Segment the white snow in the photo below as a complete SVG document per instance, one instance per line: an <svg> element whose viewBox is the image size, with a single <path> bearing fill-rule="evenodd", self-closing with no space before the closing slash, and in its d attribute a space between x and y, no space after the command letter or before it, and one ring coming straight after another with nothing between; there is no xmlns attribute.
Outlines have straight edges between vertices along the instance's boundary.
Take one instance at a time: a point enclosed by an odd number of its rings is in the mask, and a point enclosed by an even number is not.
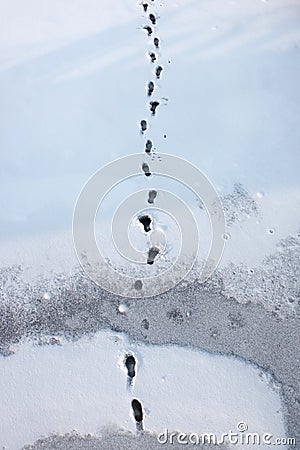
<svg viewBox="0 0 300 450"><path fill-rule="evenodd" d="M66 433L75 429L81 433L100 433L101 427L113 424L135 433L135 425L131 413L131 401L134 397L140 400L145 411L144 426L146 430L160 433L165 430L192 433L214 432L220 439L222 434L231 431L236 432L238 422L246 422L249 432L269 433L276 437L285 437L285 432L279 390L269 377L256 367L234 358L176 346L151 346L131 344L125 335L104 331L90 338L83 338L76 342L63 342L61 346L49 346L34 347L32 343L23 343L16 354L1 361L0 446L12 450L18 450L23 445L51 433ZM134 386L128 390L124 360L126 354L133 354L138 361Z"/></svg>
<svg viewBox="0 0 300 450"><path fill-rule="evenodd" d="M152 43L141 28L147 22L142 8L130 0L105 0L43 1L32 0L25 2L0 0L0 95L1 141L0 216L3 244L22 237L25 254L30 246L26 241L30 235L43 239L46 232L58 235L53 245L64 260L63 250L59 248L60 232L70 233L72 213L76 199L85 181L100 167L116 158L144 150L144 138L138 134L138 121L147 116L145 87L152 75L152 68L145 56ZM298 141L299 89L298 77L300 62L299 2L295 0L274 0L267 2L257 0L227 1L219 0L207 1L179 0L175 2L156 2L158 16L157 33L161 39L161 60L165 68L155 96L168 98L160 108L157 117L151 121L147 138L151 137L157 150L186 158L199 167L214 184L221 196L231 192L234 183L241 182L254 198L257 192L264 192L264 198L257 198L261 215L232 226L222 264L244 262L249 265L259 265L265 255L273 250L280 239L296 232L299 225L300 192L298 171L299 163ZM1 266L6 265L14 251L14 245L1 254ZM101 214L111 218L113 211L109 208ZM270 227L277 231L271 238L266 232ZM193 209L198 205L190 198L188 202ZM40 266L43 256L42 252L37 260Z"/></svg>
<svg viewBox="0 0 300 450"><path fill-rule="evenodd" d="M145 87L152 75L152 69L146 55L151 42L141 28L147 20L133 0L9 0L0 0L0 142L1 152L0 183L1 265L24 264L33 281L38 274L51 276L55 271L71 272L77 265L71 237L72 212L78 195L86 180L99 168L116 158L143 151L145 138L139 134L138 125L141 118L147 117ZM186 158L200 168L214 184L221 195L231 194L234 182L242 183L259 205L259 215L230 226L223 267L229 262L259 265L263 257L274 250L279 240L298 230L300 197L299 176L299 140L300 6L298 0L178 0L161 2L157 30L162 43L161 60L164 67L157 95L167 99L150 125L149 133L158 151ZM214 431L223 433L235 428L238 421L247 421L250 431L273 433L277 437L285 436L279 393L259 374L259 370L236 359L175 347L132 346L123 336L110 333L99 333L96 337L58 346L34 347L29 343L22 344L15 355L1 360L0 444L12 450L51 432L97 432L103 424L114 423L127 429L135 430L130 414L131 392L126 391L126 378L117 365L123 351L132 350L138 355L138 374L133 393L141 400L146 411L145 428L160 433L167 427L181 431ZM185 194L191 208L200 211L194 198ZM131 190L144 188L143 182L131 180ZM104 220L113 216L109 204L104 212ZM129 186L120 188L124 195L129 191ZM164 230L172 246L172 235Z"/></svg>
<svg viewBox="0 0 300 450"><path fill-rule="evenodd" d="M125 314L128 310L128 306L125 304L120 304L118 308L118 310L121 314Z"/></svg>

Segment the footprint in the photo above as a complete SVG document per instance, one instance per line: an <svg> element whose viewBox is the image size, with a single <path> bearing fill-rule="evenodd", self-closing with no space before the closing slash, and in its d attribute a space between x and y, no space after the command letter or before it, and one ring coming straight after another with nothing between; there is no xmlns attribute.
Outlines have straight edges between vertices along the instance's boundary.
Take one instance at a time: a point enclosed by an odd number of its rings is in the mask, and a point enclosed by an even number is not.
<svg viewBox="0 0 300 450"><path fill-rule="evenodd" d="M143 163L142 168L142 169L147 177L150 176L151 176L151 174L149 166L147 163Z"/></svg>
<svg viewBox="0 0 300 450"><path fill-rule="evenodd" d="M153 93L154 89L155 86L153 81L150 81L148 84L148 94L149 98Z"/></svg>
<svg viewBox="0 0 300 450"><path fill-rule="evenodd" d="M136 361L133 355L129 354L131 355L127 355L125 361L125 365L128 372L128 376L131 380L132 379L134 378L136 374L135 369L136 365Z"/></svg>
<svg viewBox="0 0 300 450"><path fill-rule="evenodd" d="M141 290L143 286L143 284L141 280L136 280L134 284L135 289L137 290Z"/></svg>
<svg viewBox="0 0 300 450"><path fill-rule="evenodd" d="M150 226L152 221L150 217L147 215L143 215L145 216L140 216L139 219L140 223L143 225L145 233L151 231L151 226Z"/></svg>
<svg viewBox="0 0 300 450"><path fill-rule="evenodd" d="M144 133L147 129L147 122L146 120L142 120L140 123L141 131L141 133Z"/></svg>
<svg viewBox="0 0 300 450"><path fill-rule="evenodd" d="M147 13L148 5L149 7L148 3L144 2L146 3L142 3L142 5L145 13L146 11Z"/></svg>
<svg viewBox="0 0 300 450"><path fill-rule="evenodd" d="M157 191L153 190L151 190L150 192L149 190L148 197L148 202L149 204L153 204L155 199L157 196Z"/></svg>
<svg viewBox="0 0 300 450"><path fill-rule="evenodd" d="M152 247L148 252L147 264L151 265L153 264L156 257L159 253L159 249L155 247Z"/></svg>
<svg viewBox="0 0 300 450"><path fill-rule="evenodd" d="M159 78L160 80L161 72L163 71L163 67L159 65L156 69L155 73L158 80Z"/></svg>
<svg viewBox="0 0 300 450"><path fill-rule="evenodd" d="M151 36L153 32L152 28L151 27L147 25L148 26L144 26L143 29L147 31L149 37L150 36Z"/></svg>
<svg viewBox="0 0 300 450"><path fill-rule="evenodd" d="M156 110L160 103L157 101L151 101L150 104L150 110L152 113L152 115L155 115L156 114Z"/></svg>
<svg viewBox="0 0 300 450"><path fill-rule="evenodd" d="M145 151L146 153L150 153L153 146L153 145L152 141L148 139L145 146Z"/></svg>
<svg viewBox="0 0 300 450"><path fill-rule="evenodd" d="M150 58L152 63L154 63L155 62L157 58L156 59L156 54L154 52L150 52L149 55Z"/></svg>
<svg viewBox="0 0 300 450"><path fill-rule="evenodd" d="M149 326L149 322L146 318L144 319L143 319L141 323L141 327L145 329L146 330L148 330L150 325Z"/></svg>
<svg viewBox="0 0 300 450"><path fill-rule="evenodd" d="M156 17L152 12L150 15L149 13L149 18L152 24L155 25L156 23Z"/></svg>
<svg viewBox="0 0 300 450"><path fill-rule="evenodd" d="M156 48L159 48L159 38L155 37L154 40L154 44Z"/></svg>
<svg viewBox="0 0 300 450"><path fill-rule="evenodd" d="M138 431L142 431L143 429L143 412L142 405L137 399L133 399L131 403L132 408L134 416L136 422L136 426Z"/></svg>

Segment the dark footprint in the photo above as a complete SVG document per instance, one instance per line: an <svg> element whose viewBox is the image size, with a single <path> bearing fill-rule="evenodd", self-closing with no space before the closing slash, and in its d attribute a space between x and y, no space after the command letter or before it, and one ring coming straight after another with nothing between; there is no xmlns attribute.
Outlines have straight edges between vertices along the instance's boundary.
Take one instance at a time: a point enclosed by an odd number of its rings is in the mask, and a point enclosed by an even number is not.
<svg viewBox="0 0 300 450"><path fill-rule="evenodd" d="M151 176L150 168L149 167L147 163L143 163L142 168L142 169L147 177L150 176Z"/></svg>
<svg viewBox="0 0 300 450"><path fill-rule="evenodd" d="M155 25L156 23L156 18L154 14L152 12L150 15L149 13L149 18L152 24Z"/></svg>
<svg viewBox="0 0 300 450"><path fill-rule="evenodd" d="M147 319L143 319L141 323L142 328L144 328L146 330L150 329L149 328L149 321Z"/></svg>
<svg viewBox="0 0 300 450"><path fill-rule="evenodd" d="M150 36L151 36L153 31L151 27L147 25L148 26L144 26L143 29L147 31L149 37Z"/></svg>
<svg viewBox="0 0 300 450"><path fill-rule="evenodd" d="M141 290L143 286L142 281L140 280L136 280L134 284L135 289L137 290Z"/></svg>
<svg viewBox="0 0 300 450"><path fill-rule="evenodd" d="M127 369L128 373L128 377L132 379L134 378L136 374L135 370L136 362L135 357L134 359L133 355L127 355L125 361L125 365Z"/></svg>
<svg viewBox="0 0 300 450"><path fill-rule="evenodd" d="M149 98L153 93L154 89L155 86L153 81L150 81L148 84L148 94Z"/></svg>
<svg viewBox="0 0 300 450"><path fill-rule="evenodd" d="M134 416L135 419L137 423L141 424L143 420L143 412L141 403L136 399L133 399L131 405L133 410Z"/></svg>
<svg viewBox="0 0 300 450"><path fill-rule="evenodd" d="M153 190L151 190L150 192L149 190L148 198L148 202L149 204L153 204L155 199L157 196L157 191Z"/></svg>
<svg viewBox="0 0 300 450"><path fill-rule="evenodd" d="M154 52L150 52L149 55L152 63L154 63L156 60L156 54Z"/></svg>
<svg viewBox="0 0 300 450"><path fill-rule="evenodd" d="M153 146L153 144L151 140L147 140L145 148L145 151L146 153L150 153Z"/></svg>
<svg viewBox="0 0 300 450"><path fill-rule="evenodd" d="M159 48L159 38L155 37L154 40L154 44L156 48Z"/></svg>
<svg viewBox="0 0 300 450"><path fill-rule="evenodd" d="M155 115L156 114L156 110L159 105L159 102L157 101L153 101L151 102L150 103L150 110L152 113L152 115Z"/></svg>
<svg viewBox="0 0 300 450"><path fill-rule="evenodd" d="M151 265L153 264L156 257L159 253L159 249L155 248L157 247L153 247L149 250L148 255L147 264Z"/></svg>
<svg viewBox="0 0 300 450"><path fill-rule="evenodd" d="M156 69L155 74L156 72L156 76L159 80L160 78L162 70L163 72L163 68L162 66L158 66Z"/></svg>
<svg viewBox="0 0 300 450"><path fill-rule="evenodd" d="M145 13L146 11L147 13L148 5L149 7L148 3L142 3L142 5Z"/></svg>
<svg viewBox="0 0 300 450"><path fill-rule="evenodd" d="M139 217L140 224L141 223L144 227L144 231L147 232L151 231L151 227L150 226L152 221L150 217L146 215L144 216Z"/></svg>
<svg viewBox="0 0 300 450"><path fill-rule="evenodd" d="M142 120L140 123L141 131L143 134L147 129L147 122L146 120Z"/></svg>

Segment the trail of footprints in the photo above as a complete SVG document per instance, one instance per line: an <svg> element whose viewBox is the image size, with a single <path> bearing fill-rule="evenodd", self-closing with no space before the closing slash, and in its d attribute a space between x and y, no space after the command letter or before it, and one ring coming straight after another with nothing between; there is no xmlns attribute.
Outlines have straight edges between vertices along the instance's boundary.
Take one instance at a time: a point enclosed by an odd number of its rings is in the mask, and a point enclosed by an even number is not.
<svg viewBox="0 0 300 450"><path fill-rule="evenodd" d="M124 359L124 366L127 372L127 389L133 390L134 382L137 374L137 361L133 354L127 353ZM131 411L135 421L137 431L143 431L144 427L143 423L144 417L144 413L142 403L137 398L133 398L131 402ZM144 12L150 22L142 27L146 31L148 36L151 37L155 34L155 28L158 18L156 14L150 11L151 7L149 2L140 2ZM154 51L152 48L148 53L151 64L157 63L158 59L158 52L160 49L160 39L154 35L153 41ZM152 218L148 215L140 215L139 220L144 229L144 232L149 233L152 229ZM148 252L147 264L152 265L159 253L159 249L155 247L151 247ZM152 159L155 155L152 139L147 139L145 146L145 154ZM157 87L154 81L150 80L147 84L147 98L152 97L156 91ZM151 100L149 103L149 108L152 117L156 115L160 102L157 100ZM153 189L148 191L148 197L147 201L150 205L154 204L158 194L156 190ZM148 122L145 118L140 121L140 132L143 136L148 130ZM146 177L151 177L151 170L148 162L144 162L141 169ZM163 71L162 65L158 64L154 71L156 79L159 80ZM143 285L141 280L136 280L134 286L138 290L142 289ZM161 160L161 156L157 155L158 160ZM156 0L151 0L152 5Z"/></svg>
<svg viewBox="0 0 300 450"><path fill-rule="evenodd" d="M152 37L154 34L153 43L154 49L149 49L148 56L152 64L157 63L158 57L156 51L160 50L160 39L155 34L155 27L157 24L158 17L155 12L151 12L151 6L149 2L141 2L140 4L149 21L150 22L142 27L147 33L148 37ZM153 247L148 250L147 264L152 265L154 262L156 257L159 253L159 249ZM145 153L153 160L156 154L153 150L153 143L151 139L147 139L145 146ZM154 81L150 80L147 84L146 90L148 99L153 96L157 89L157 87ZM157 100L151 100L148 105L152 117L156 115L158 107L160 106L160 102ZM139 218L140 222L144 225L144 231L148 233L151 229L150 225L151 223L151 218L143 216L144 217ZM140 121L140 132L143 136L148 130L148 122L145 118ZM148 203L153 205L157 196L157 193L154 189L148 192ZM142 165L142 170L146 177L151 177L151 170L148 163L144 162ZM154 71L157 80L160 79L163 69L162 65L158 64ZM157 155L158 161L161 161L161 157ZM156 0L151 0L152 5Z"/></svg>
<svg viewBox="0 0 300 450"><path fill-rule="evenodd" d="M132 398L131 405L132 413L136 423L136 427L137 431L143 431L144 427L143 423L144 415L143 408L141 403L137 398ZM136 376L136 361L135 357L131 354L127 354L125 357L124 364L127 371L127 388L132 388L134 379Z"/></svg>

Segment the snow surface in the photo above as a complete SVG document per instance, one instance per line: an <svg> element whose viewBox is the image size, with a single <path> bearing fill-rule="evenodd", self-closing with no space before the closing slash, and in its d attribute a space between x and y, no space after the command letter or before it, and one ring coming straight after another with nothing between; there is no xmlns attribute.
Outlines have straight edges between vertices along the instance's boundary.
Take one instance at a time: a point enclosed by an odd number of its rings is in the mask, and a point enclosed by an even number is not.
<svg viewBox="0 0 300 450"><path fill-rule="evenodd" d="M145 88L152 70L146 54L152 43L141 28L147 21L141 7L131 0L97 1L91 0L28 2L0 0L0 64L1 172L0 187L2 194L0 201L1 238L7 242L22 237L25 255L29 250L28 236L43 237L45 233L57 233L56 251L58 260L66 260L65 249L60 249L60 232L70 233L72 213L76 199L85 181L99 168L113 159L143 150L145 138L138 133L138 121L147 116ZM222 197L231 194L234 183L241 183L257 203L259 215L246 214L242 222L232 224L222 265L244 262L249 265L259 265L266 254L272 252L279 240L296 231L299 225L300 192L298 171L299 163L299 88L298 77L300 62L299 2L292 0L251 1L217 0L209 1L179 0L155 3L154 8L159 16L157 32L161 40L160 60L165 68L156 93L157 98L169 98L160 108L157 117L151 121L149 134L157 150L186 158L199 167L214 184ZM16 251L13 245L1 257L1 265L7 265L8 254ZM190 207L197 207L195 200L186 194ZM110 217L113 211L109 208L101 214ZM41 248L39 263L46 258ZM139 188L140 182L133 182L133 190ZM269 228L274 230L273 235L268 234Z"/></svg>
<svg viewBox="0 0 300 450"><path fill-rule="evenodd" d="M152 69L146 55L151 43L141 28L147 19L133 0L44 0L10 1L0 0L0 143L1 153L0 182L1 266L23 264L33 281L39 274L51 276L54 272L70 273L78 266L72 244L71 223L75 201L86 180L100 167L116 158L143 151L145 138L139 134L138 122L149 115L145 90ZM248 266L259 266L264 257L275 249L280 239L296 233L299 226L300 189L299 184L299 129L300 9L298 0L178 0L156 3L160 15L157 30L162 43L161 58L164 69L157 96L169 98L161 107L149 130L157 151L186 158L200 168L214 184L222 198L231 195L236 183L241 183L255 202L258 210L243 208L229 228L227 246L222 265L244 263ZM255 368L235 359L176 347L132 347L123 336L100 332L96 337L55 347L35 347L28 343L21 345L17 354L1 360L1 444L12 450L51 431L66 432L74 428L83 432L97 432L103 424L114 423L135 430L130 413L131 392L127 392L125 375L117 366L124 351L133 350L138 355L138 374L133 393L142 400L146 413L145 428L159 433L165 428L196 431L207 428L226 432L243 419L249 424L249 431L273 431L276 436L285 436L279 394ZM123 188L123 195L144 187L145 178ZM109 199L102 219L108 228L114 202ZM188 193L182 193L186 200L202 219L198 202ZM237 208L235 202L229 201L229 213ZM183 414L185 405L195 416Z"/></svg>
<svg viewBox="0 0 300 450"><path fill-rule="evenodd" d="M211 354L193 349L174 346L151 346L131 344L125 335L103 330L91 338L83 338L76 342L64 342L60 345L36 346L28 342L21 344L17 353L1 361L0 445L8 450L18 450L26 443L32 443L40 437L55 433L65 433L75 430L83 434L99 434L102 426L115 424L135 433L136 428L131 411L131 400L135 397L141 401L145 412L144 429L161 434L165 430L192 433L214 432L220 440L222 434L230 431L237 432L237 423L244 422L248 425L248 432L269 433L276 437L284 437L285 433L279 389L264 372L253 366L235 358ZM132 387L128 388L127 376L124 362L126 354L133 354L137 362L136 376Z"/></svg>

